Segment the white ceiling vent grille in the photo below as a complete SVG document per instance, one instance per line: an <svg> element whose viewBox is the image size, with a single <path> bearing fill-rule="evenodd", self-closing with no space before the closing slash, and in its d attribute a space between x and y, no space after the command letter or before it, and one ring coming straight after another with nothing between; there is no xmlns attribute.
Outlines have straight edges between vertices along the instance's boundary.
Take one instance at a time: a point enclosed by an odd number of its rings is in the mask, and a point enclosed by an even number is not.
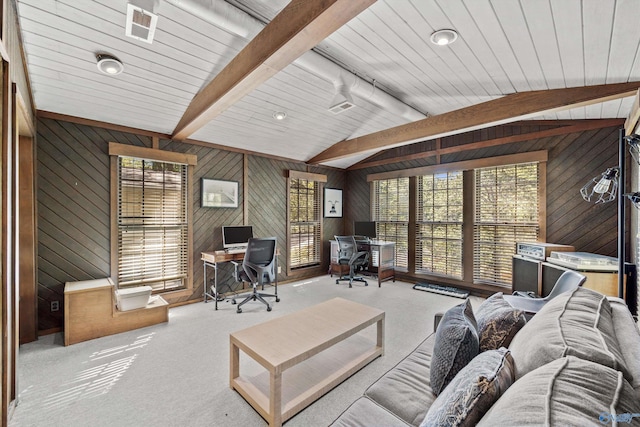
<svg viewBox="0 0 640 427"><path fill-rule="evenodd" d="M339 103L329 108L329 111L333 113L334 114L339 114L345 111L354 107L355 107L355 104L347 100L344 101Z"/></svg>
<svg viewBox="0 0 640 427"><path fill-rule="evenodd" d="M340 86L336 88L336 92L328 110L334 114L339 114L352 108L356 106L353 102L352 97L348 89L344 86Z"/></svg>
<svg viewBox="0 0 640 427"><path fill-rule="evenodd" d="M158 16L152 12L131 3L127 3L126 35L135 39L149 43L152 43L157 23Z"/></svg>

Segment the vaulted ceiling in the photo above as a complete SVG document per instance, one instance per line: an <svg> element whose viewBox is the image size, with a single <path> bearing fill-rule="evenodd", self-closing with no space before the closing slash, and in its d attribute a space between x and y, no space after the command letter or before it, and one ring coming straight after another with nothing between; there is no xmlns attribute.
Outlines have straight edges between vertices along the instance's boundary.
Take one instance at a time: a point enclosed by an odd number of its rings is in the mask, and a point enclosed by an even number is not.
<svg viewBox="0 0 640 427"><path fill-rule="evenodd" d="M106 122L281 157L345 168L387 147L522 118L559 119L625 118L630 112L638 84L597 87L587 92L545 91L640 81L640 2L620 0L293 0L129 0L135 4L146 4L159 16L152 44L125 36L127 0L18 0L18 10L34 101L38 110ZM96 54L109 53L124 62L124 72L114 77L100 73L96 66ZM436 46L428 40L435 29L454 28L460 35L450 46ZM340 93L350 95L355 106L336 115L329 111ZM286 119L278 121L273 118L274 112L286 112ZM221 97L202 95L221 91ZM192 120L197 126L185 127Z"/></svg>

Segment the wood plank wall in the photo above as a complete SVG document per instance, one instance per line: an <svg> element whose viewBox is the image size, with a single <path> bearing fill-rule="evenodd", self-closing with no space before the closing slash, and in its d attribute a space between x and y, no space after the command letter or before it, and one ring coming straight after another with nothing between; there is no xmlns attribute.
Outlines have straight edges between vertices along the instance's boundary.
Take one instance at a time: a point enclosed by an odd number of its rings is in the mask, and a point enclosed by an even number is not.
<svg viewBox="0 0 640 427"><path fill-rule="evenodd" d="M619 127L607 127L599 129L590 130L508 144L481 149L458 152L441 156L441 163L445 163L540 150L548 150L549 156L547 167L547 242L574 245L576 250L617 257L617 204L613 203L595 205L585 202L578 191L589 179L599 175L609 167L617 165ZM370 185L365 181L368 174L394 170L399 170L436 164L436 157L431 157L347 171L348 194L346 200L346 220L347 228L352 221L368 219L364 210L370 205ZM513 135L545 130L554 127L550 125L507 125L443 138L440 145L444 148ZM391 150L367 161L375 161L427 151L436 148L432 140Z"/></svg>
<svg viewBox="0 0 640 427"><path fill-rule="evenodd" d="M52 331L63 327L63 294L65 282L106 277L110 275L110 205L109 161L107 143L112 141L124 144L151 147L151 137L51 119L39 119L38 124L37 152L38 194L38 310L40 331ZM247 156L249 194L243 194L244 154L204 146L161 140L160 149L197 155L198 163L194 171L193 194L194 239L193 244L193 293L172 302L202 299L203 288L203 268L200 259L200 252L222 248L221 225L254 225L255 236L276 236L280 243L282 273L279 280L294 279L286 276L286 170L293 169L328 175L327 187L343 188L345 172L331 168L311 167L301 163L278 160L251 155ZM239 207L234 209L200 208L200 181L202 177L239 181ZM324 240L342 232L342 218L324 220ZM219 272L220 283L236 290L241 285L230 279L231 265ZM328 245L321 266L315 269L300 272L301 276L314 275L327 269L329 261ZM50 312L51 301L59 301L60 311ZM248 219L243 217L243 200L248 202Z"/></svg>

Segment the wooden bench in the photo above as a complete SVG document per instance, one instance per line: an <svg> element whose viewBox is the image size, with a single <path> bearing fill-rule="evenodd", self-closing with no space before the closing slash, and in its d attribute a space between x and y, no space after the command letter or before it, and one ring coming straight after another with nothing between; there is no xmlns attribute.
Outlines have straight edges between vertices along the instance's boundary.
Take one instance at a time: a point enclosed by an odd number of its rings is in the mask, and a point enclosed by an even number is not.
<svg viewBox="0 0 640 427"><path fill-rule="evenodd" d="M64 293L65 303L65 346L96 338L119 333L168 321L168 303L160 296L155 297L146 307L127 311L120 311L116 309L115 286L110 278L65 283Z"/></svg>

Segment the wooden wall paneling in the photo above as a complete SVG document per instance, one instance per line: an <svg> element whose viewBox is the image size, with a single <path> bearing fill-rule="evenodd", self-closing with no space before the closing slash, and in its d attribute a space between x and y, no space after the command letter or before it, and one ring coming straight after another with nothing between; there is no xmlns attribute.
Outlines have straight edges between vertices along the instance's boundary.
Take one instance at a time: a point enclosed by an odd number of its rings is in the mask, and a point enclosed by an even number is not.
<svg viewBox="0 0 640 427"><path fill-rule="evenodd" d="M350 191L349 183L345 178L345 172L340 170L328 169L321 172L327 175L326 188L339 188L343 189L343 218L324 218L324 208L321 214L323 218L322 253L322 258L321 267L324 271L328 271L330 263L330 245L329 241L334 239L334 235L340 235L347 233L346 229L352 227L347 223L348 219L347 209L349 208L347 204L347 196ZM324 204L324 192L321 196Z"/></svg>
<svg viewBox="0 0 640 427"><path fill-rule="evenodd" d="M19 210L21 220L19 232L19 274L20 278L19 293L20 298L19 311L20 344L35 341L37 337L37 295L36 272L36 248L37 238L36 234L34 162L36 157L32 138L21 136L19 140Z"/></svg>
<svg viewBox="0 0 640 427"><path fill-rule="evenodd" d="M371 221L371 203L372 205L370 186L366 179L366 170L355 170L347 172L346 179L348 190L343 196L345 207L344 212L345 234L349 235L353 233L353 225L354 221Z"/></svg>
<svg viewBox="0 0 640 427"><path fill-rule="evenodd" d="M590 179L601 174L608 168L617 164L617 144L610 142L615 139L617 128L607 128L597 131L588 131L583 133L568 146L559 146L550 153L547 175L548 179L547 186L547 240L551 242L572 244L580 251L598 253L611 256L617 256L616 240L617 236L617 207L615 203L597 205L584 201L578 191ZM575 224L591 224L588 228L579 229Z"/></svg>
<svg viewBox="0 0 640 427"><path fill-rule="evenodd" d="M216 149L211 149L204 147L173 142L164 148L171 149L187 149L189 153L198 155L198 165L194 171L193 188L193 228L194 232L193 249L194 256L192 268L194 278L192 296L183 298L182 300L201 298L205 285L209 288L210 284L203 284L203 269L200 257L201 252L218 250L222 248L222 242L221 227L227 225L244 225L244 212L245 194L244 189L243 154ZM234 181L239 182L239 208L201 208L201 178L209 178ZM227 263L221 266L218 276L221 288L224 292L227 286L235 290L243 286L232 279L233 266Z"/></svg>
<svg viewBox="0 0 640 427"><path fill-rule="evenodd" d="M42 118L38 123L37 154L38 206L38 329L43 332L58 329L63 326L63 291L65 282L107 277L111 275L110 187L111 177L108 142L112 141L144 147L151 146L151 137L126 135L118 131ZM60 309L56 312L50 311L51 301L59 301Z"/></svg>
<svg viewBox="0 0 640 427"><path fill-rule="evenodd" d="M593 178L600 175L608 168L616 164L617 148L602 149L597 139L591 136L583 135L585 137L576 139L577 145L567 159L562 153L554 152L561 157L552 157L549 167L554 169L548 172L548 190L549 194L548 203L557 206L572 202L573 206L566 206L565 210L575 208L580 202L585 203L579 193L580 188ZM556 213L552 211L548 215L551 222L556 221ZM600 150L599 155L594 157L593 154L595 150Z"/></svg>
<svg viewBox="0 0 640 427"><path fill-rule="evenodd" d="M286 170L299 169L304 165L289 162L285 162L263 158L256 156L249 156L249 187L251 194L249 201L249 216L254 229L254 235L261 237L276 236L278 243L278 247L280 251L279 262L282 272L287 270L288 251L286 222L287 200L287 185ZM281 273L278 277L284 277Z"/></svg>

